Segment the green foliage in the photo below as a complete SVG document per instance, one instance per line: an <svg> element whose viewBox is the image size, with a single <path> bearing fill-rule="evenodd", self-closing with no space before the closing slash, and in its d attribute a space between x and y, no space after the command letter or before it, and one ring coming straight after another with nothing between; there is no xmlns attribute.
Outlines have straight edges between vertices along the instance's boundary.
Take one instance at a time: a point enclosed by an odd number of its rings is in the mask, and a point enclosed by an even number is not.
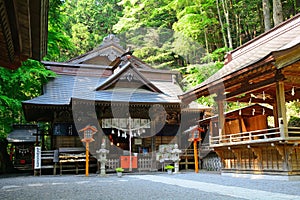
<svg viewBox="0 0 300 200"><path fill-rule="evenodd" d="M206 55L200 59L201 61L205 63L212 62L218 62L219 64L223 61L226 54L226 53L230 51L231 49L227 47L222 47L224 48L219 48L214 51L211 53Z"/></svg>
<svg viewBox="0 0 300 200"><path fill-rule="evenodd" d="M43 65L39 62L32 60L26 60L20 68L15 71L3 68L0 68L0 138L5 138L7 133L11 132L11 125L15 123L21 123L25 122L23 115L21 102L32 98L38 96L42 93L42 86L50 79L48 78L56 75L52 72L45 69Z"/></svg>
<svg viewBox="0 0 300 200"><path fill-rule="evenodd" d="M49 9L49 13L48 34L48 52L44 60L47 60L61 62L70 59L70 55L74 51L75 47L63 26L65 18L65 16L61 14L60 10L60 6L62 6L62 1L56 0L50 0L49 3L50 4Z"/></svg>
<svg viewBox="0 0 300 200"><path fill-rule="evenodd" d="M174 166L170 165L166 165L165 168L166 170L170 170L174 169Z"/></svg>
<svg viewBox="0 0 300 200"><path fill-rule="evenodd" d="M114 170L117 172L123 172L125 170L123 168L119 167Z"/></svg>
<svg viewBox="0 0 300 200"><path fill-rule="evenodd" d="M112 31L113 25L117 23L118 18L121 14L121 8L118 4L118 0L89 0L81 1L73 0L63 1L63 2L59 10L63 17L62 26L66 33L68 37L70 37L71 41L75 46L74 50L69 51L69 55L73 57L91 50L99 44L101 43L103 38L109 34L114 32Z"/></svg>
<svg viewBox="0 0 300 200"><path fill-rule="evenodd" d="M288 121L288 126L295 127L300 127L300 118L295 116L291 116L289 122Z"/></svg>
<svg viewBox="0 0 300 200"><path fill-rule="evenodd" d="M134 51L134 55L140 58L147 63L154 67L158 69L172 69L180 67L181 62L182 64L183 58L173 52L165 50L161 48L155 47L143 47Z"/></svg>
<svg viewBox="0 0 300 200"><path fill-rule="evenodd" d="M171 28L176 19L175 16L175 11L166 6L169 2L169 0L159 0L161 1L153 0L141 0L137 1L131 0L123 0L118 4L123 6L123 14L119 21L115 24L113 28L116 33L119 33L134 29L138 29L144 27L148 27L157 28L162 27Z"/></svg>
<svg viewBox="0 0 300 200"><path fill-rule="evenodd" d="M198 65L200 64L192 65L188 65L186 68L186 74L183 80L183 81L186 85L187 86L186 89L190 89L192 87L196 87L194 86L198 85L204 81L209 77L218 71L223 65L222 63L218 62L214 63L213 63Z"/></svg>

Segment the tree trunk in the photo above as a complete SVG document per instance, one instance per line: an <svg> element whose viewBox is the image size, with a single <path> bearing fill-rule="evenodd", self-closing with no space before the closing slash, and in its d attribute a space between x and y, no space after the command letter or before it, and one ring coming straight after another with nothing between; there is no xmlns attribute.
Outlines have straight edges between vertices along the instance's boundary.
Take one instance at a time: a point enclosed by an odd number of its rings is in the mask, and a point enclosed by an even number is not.
<svg viewBox="0 0 300 200"><path fill-rule="evenodd" d="M242 39L241 30L241 26L240 21L241 23L240 16L237 14L235 14L235 19L236 17L235 21L236 19L236 32L237 34L236 39L238 39L238 45L241 46L242 44Z"/></svg>
<svg viewBox="0 0 300 200"><path fill-rule="evenodd" d="M271 25L270 10L270 5L269 0L262 0L263 11L263 15L264 21L265 31L269 31L267 30L271 29Z"/></svg>
<svg viewBox="0 0 300 200"><path fill-rule="evenodd" d="M225 47L229 47L228 46L224 30L225 30L224 27L220 12L219 5L219 0L216 0L217 9L218 13L219 20L221 28L221 30L222 34Z"/></svg>
<svg viewBox="0 0 300 200"><path fill-rule="evenodd" d="M282 8L281 0L273 0L273 16L274 26L278 25L279 24L283 21L283 17Z"/></svg>
<svg viewBox="0 0 300 200"><path fill-rule="evenodd" d="M206 48L206 53L209 54L209 46L207 37L207 33L205 29L204 33Z"/></svg>
<svg viewBox="0 0 300 200"><path fill-rule="evenodd" d="M227 36L229 44L229 48L233 49L231 48L233 48L231 34L230 24L229 17L229 13L227 5L227 1L226 0L222 0L222 4L225 16L227 27Z"/></svg>

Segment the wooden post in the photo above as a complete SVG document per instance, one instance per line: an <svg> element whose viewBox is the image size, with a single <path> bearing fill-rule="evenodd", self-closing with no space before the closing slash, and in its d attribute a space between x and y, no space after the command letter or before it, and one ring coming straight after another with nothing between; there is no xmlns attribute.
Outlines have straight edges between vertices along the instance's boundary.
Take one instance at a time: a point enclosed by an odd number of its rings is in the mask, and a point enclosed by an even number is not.
<svg viewBox="0 0 300 200"><path fill-rule="evenodd" d="M84 137L81 141L86 143L86 168L85 172L86 171L85 175L88 176L89 174L89 143L95 141L93 138L93 136L98 130L93 126L92 126L89 125L84 128L80 130L80 132L84 131Z"/></svg>
<svg viewBox="0 0 300 200"><path fill-rule="evenodd" d="M155 151L156 153L156 123L154 119L151 123L151 136L152 134L151 141L151 155L152 159L151 166L151 171L153 171L157 169L156 162Z"/></svg>
<svg viewBox="0 0 300 200"><path fill-rule="evenodd" d="M86 166L85 175L88 176L89 176L89 142L86 142Z"/></svg>
<svg viewBox="0 0 300 200"><path fill-rule="evenodd" d="M224 111L224 97L225 99L224 95L220 95L223 94L219 92L218 96L214 99L217 101L218 111L218 127L220 140L225 133L225 129L224 126L225 122Z"/></svg>
<svg viewBox="0 0 300 200"><path fill-rule="evenodd" d="M288 136L287 120L286 113L286 109L285 105L286 101L285 100L284 83L283 81L280 81L276 83L276 100L277 106L278 122L280 130L280 136L283 138L289 137Z"/></svg>
<svg viewBox="0 0 300 200"><path fill-rule="evenodd" d="M198 165L198 156L197 145L197 141L198 140L194 139L194 153L195 167L195 173L198 173L198 169L199 171L198 167L199 163Z"/></svg>

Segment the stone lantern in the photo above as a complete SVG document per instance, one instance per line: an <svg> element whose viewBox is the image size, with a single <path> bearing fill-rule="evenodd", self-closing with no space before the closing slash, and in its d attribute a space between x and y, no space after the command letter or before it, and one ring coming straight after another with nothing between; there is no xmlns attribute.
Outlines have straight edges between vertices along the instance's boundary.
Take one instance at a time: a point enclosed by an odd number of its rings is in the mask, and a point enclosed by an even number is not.
<svg viewBox="0 0 300 200"><path fill-rule="evenodd" d="M171 158L174 163L174 173L178 173L179 171L179 165L180 157L180 153L182 153L182 150L178 149L178 145L176 144L175 144L173 149L171 151Z"/></svg>
<svg viewBox="0 0 300 200"><path fill-rule="evenodd" d="M100 174L98 175L103 176L107 175L106 174L105 167L105 165L107 161L107 155L109 152L110 151L106 149L105 150L106 146L104 141L101 145L101 149L100 149L96 151L97 155L97 161L100 162Z"/></svg>

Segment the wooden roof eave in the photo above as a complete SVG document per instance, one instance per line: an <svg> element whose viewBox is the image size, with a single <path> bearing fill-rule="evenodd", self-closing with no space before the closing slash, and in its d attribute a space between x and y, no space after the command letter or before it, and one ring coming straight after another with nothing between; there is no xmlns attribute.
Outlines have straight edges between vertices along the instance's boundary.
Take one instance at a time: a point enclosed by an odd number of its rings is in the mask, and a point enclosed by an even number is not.
<svg viewBox="0 0 300 200"><path fill-rule="evenodd" d="M53 120L54 116L54 112L58 110L68 110L70 109L70 105L54 105L36 104L30 104L22 102L22 109L24 113L25 119L28 121L49 121ZM35 113L38 111L43 111L43 114L38 115L38 114ZM49 113L45 112L44 111L48 109Z"/></svg>
<svg viewBox="0 0 300 200"><path fill-rule="evenodd" d="M271 63L275 60L273 55L270 54L255 63L252 64L247 66L240 70L234 72L222 78L206 84L202 85L201 84L197 87L183 94L178 96L184 103L188 103L197 99L201 97L202 96L209 96L219 92L219 91L223 91L225 93L226 88L228 87L232 87L232 84L229 83L234 79L236 79L244 74L261 66Z"/></svg>
<svg viewBox="0 0 300 200"><path fill-rule="evenodd" d="M276 59L275 64L278 69L281 69L294 63L300 60L300 40L299 43L289 48L277 51L272 52L272 54Z"/></svg>
<svg viewBox="0 0 300 200"><path fill-rule="evenodd" d="M0 65L7 68L12 69L16 69L21 66L21 62L29 58L32 58L36 60L40 60L46 54L47 46L48 10L48 0L12 1L8 1L0 0L0 13L1 17L0 20L1 32L2 30L1 37L0 48L1 54Z"/></svg>
<svg viewBox="0 0 300 200"><path fill-rule="evenodd" d="M99 101L89 100L77 98L72 97L71 102L72 105L79 104L95 105L100 106L131 106L136 107L134 106L150 107L150 106L159 104L169 108L174 107L178 107L179 109L181 105L180 102L163 102L159 103L155 102L154 103L144 102L121 102L113 101L115 102L107 101Z"/></svg>

